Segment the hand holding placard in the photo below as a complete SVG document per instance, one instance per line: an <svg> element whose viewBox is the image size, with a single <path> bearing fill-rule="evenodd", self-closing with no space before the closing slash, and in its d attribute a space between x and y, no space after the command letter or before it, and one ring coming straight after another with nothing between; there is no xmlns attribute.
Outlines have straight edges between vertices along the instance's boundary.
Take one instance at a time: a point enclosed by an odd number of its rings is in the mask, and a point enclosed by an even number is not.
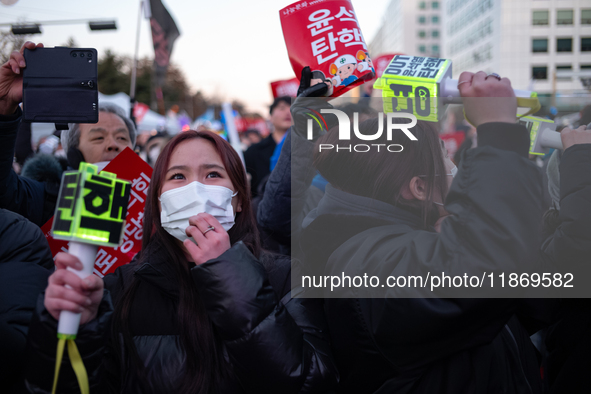
<svg viewBox="0 0 591 394"><path fill-rule="evenodd" d="M82 162L78 171L68 171L63 174L52 230L53 238L70 241L69 253L77 257L82 264L82 269L74 270L75 262L66 268L83 279L92 274L98 246L117 246L122 240L131 186L128 181L117 179L115 174L103 171L99 176L97 166ZM88 392L88 377L74 341L78 330L81 314L62 309L59 316L58 331L58 345L53 392L56 391L62 356L66 340L71 362L83 394Z"/></svg>

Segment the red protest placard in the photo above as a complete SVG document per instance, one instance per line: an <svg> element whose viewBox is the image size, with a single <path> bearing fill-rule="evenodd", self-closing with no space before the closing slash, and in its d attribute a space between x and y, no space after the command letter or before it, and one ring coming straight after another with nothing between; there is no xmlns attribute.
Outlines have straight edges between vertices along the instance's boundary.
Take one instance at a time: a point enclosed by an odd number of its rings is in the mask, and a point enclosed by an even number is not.
<svg viewBox="0 0 591 394"><path fill-rule="evenodd" d="M304 67L308 65L313 73L312 79L319 79L329 84L329 90L326 96L337 97L349 90L374 78L375 70L350 0L316 0L314 1L300 1L280 10L280 17L285 41L291 64L295 74L299 78Z"/></svg>
<svg viewBox="0 0 591 394"><path fill-rule="evenodd" d="M97 276L102 277L109 273L114 272L117 267L129 263L140 250L143 231L143 221L145 202L153 169L135 153L130 148L126 148L104 168L104 171L116 174L118 178L127 180L131 182L131 190L126 219L123 242L118 248L99 247L95 263L94 272ZM46 223L41 228L48 241L53 258L59 252L67 252L69 242L55 239L50 235L53 222L53 218Z"/></svg>
<svg viewBox="0 0 591 394"><path fill-rule="evenodd" d="M284 96L295 97L297 96L297 91L299 87L299 81L296 77L288 80L275 81L270 83L273 96L275 98Z"/></svg>
<svg viewBox="0 0 591 394"><path fill-rule="evenodd" d="M441 133L440 138L444 141L445 147L450 155L453 156L457 151L463 142L465 138L465 133L456 131L455 132L442 134Z"/></svg>

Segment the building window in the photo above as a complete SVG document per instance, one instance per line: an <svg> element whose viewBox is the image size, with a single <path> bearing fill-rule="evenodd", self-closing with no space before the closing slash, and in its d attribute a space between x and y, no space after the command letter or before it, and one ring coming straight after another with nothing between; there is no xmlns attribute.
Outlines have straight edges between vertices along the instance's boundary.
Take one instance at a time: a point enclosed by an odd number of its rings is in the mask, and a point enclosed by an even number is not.
<svg viewBox="0 0 591 394"><path fill-rule="evenodd" d="M432 16L432 23L434 24L438 24L439 22L439 17L437 16Z"/></svg>
<svg viewBox="0 0 591 394"><path fill-rule="evenodd" d="M557 73L556 80L559 81L571 81L571 77L562 77L558 75L558 72L561 71L572 71L572 65L557 65L556 68Z"/></svg>
<svg viewBox="0 0 591 394"><path fill-rule="evenodd" d="M534 66L533 68L532 66L532 75L533 79L546 80L547 78L547 68L546 66L542 67L538 66Z"/></svg>
<svg viewBox="0 0 591 394"><path fill-rule="evenodd" d="M419 4L419 8L421 9L425 9L426 7L426 3L425 1L421 1Z"/></svg>
<svg viewBox="0 0 591 394"><path fill-rule="evenodd" d="M420 24L425 24L426 21L426 17L424 16L419 16L418 20Z"/></svg>
<svg viewBox="0 0 591 394"><path fill-rule="evenodd" d="M437 30L433 30L432 33L432 37L434 38L438 38L439 36L439 31Z"/></svg>
<svg viewBox="0 0 591 394"><path fill-rule="evenodd" d="M426 35L425 31L420 31L419 30L418 35L421 38L425 38L426 36Z"/></svg>
<svg viewBox="0 0 591 394"><path fill-rule="evenodd" d="M581 64L580 66L580 70L587 70L591 69L591 64Z"/></svg>
<svg viewBox="0 0 591 394"><path fill-rule="evenodd" d="M566 38L560 39L561 38L557 39L557 46L556 51L559 52L572 52L572 38Z"/></svg>
<svg viewBox="0 0 591 394"><path fill-rule="evenodd" d="M437 1L432 1L431 4L432 9L439 9L439 2Z"/></svg>
<svg viewBox="0 0 591 394"><path fill-rule="evenodd" d="M533 11L533 25L548 25L549 23L549 11L545 10L543 11Z"/></svg>
<svg viewBox="0 0 591 394"><path fill-rule="evenodd" d="M573 23L573 10L558 10L557 13L557 25L572 25Z"/></svg>
<svg viewBox="0 0 591 394"><path fill-rule="evenodd" d="M418 48L419 52L421 53L425 53L426 51L426 46L424 45L420 45Z"/></svg>
<svg viewBox="0 0 591 394"><path fill-rule="evenodd" d="M548 51L548 39L533 39L532 42L532 52L537 53L547 53Z"/></svg>
<svg viewBox="0 0 591 394"><path fill-rule="evenodd" d="M582 9L581 12L581 23L582 25L586 25L591 24L591 9Z"/></svg>
<svg viewBox="0 0 591 394"><path fill-rule="evenodd" d="M436 55L440 54L439 53L439 45L432 45L432 53Z"/></svg>
<svg viewBox="0 0 591 394"><path fill-rule="evenodd" d="M582 37L581 40L581 52L591 52L591 37Z"/></svg>

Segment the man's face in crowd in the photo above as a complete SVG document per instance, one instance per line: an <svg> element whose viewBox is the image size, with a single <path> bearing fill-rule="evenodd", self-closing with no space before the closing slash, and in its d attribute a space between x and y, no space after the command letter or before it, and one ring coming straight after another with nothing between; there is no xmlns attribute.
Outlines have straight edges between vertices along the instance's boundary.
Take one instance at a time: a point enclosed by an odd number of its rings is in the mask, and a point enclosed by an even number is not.
<svg viewBox="0 0 591 394"><path fill-rule="evenodd" d="M292 119L290 111L290 105L283 101L281 101L273 110L270 117L271 122L275 129L283 130L287 130L291 125Z"/></svg>
<svg viewBox="0 0 591 394"><path fill-rule="evenodd" d="M99 112L99 121L95 124L79 124L80 136L79 149L88 163L95 163L105 161L109 161L116 157L119 153L127 147L133 148L128 130L123 120L118 116L114 114L105 112Z"/></svg>

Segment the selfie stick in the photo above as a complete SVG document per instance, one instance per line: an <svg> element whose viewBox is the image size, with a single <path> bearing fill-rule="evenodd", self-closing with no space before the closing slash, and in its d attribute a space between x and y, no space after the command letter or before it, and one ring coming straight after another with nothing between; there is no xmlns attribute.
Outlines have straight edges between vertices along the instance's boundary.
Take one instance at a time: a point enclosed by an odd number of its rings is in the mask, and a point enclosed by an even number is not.
<svg viewBox="0 0 591 394"><path fill-rule="evenodd" d="M83 279L92 274L98 247L102 246L117 247L122 239L130 193L130 182L118 179L115 174L103 171L98 176L98 166L82 162L78 171L66 171L63 175L51 232L55 239L70 241L69 253L77 257L84 266L81 270L68 269ZM58 327L58 346L53 390L55 394L65 344L68 343L68 351L73 368L78 380L82 393L88 393L88 378L81 358L74 341L77 335L81 314L64 310L60 312Z"/></svg>

